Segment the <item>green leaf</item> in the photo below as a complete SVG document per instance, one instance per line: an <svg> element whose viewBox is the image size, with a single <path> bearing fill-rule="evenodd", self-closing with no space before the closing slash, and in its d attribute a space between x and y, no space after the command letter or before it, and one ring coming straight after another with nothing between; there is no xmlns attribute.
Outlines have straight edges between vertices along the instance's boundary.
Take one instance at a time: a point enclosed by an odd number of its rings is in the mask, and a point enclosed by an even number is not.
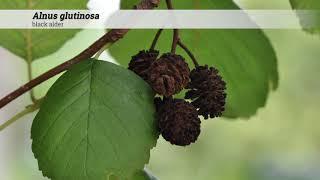
<svg viewBox="0 0 320 180"><path fill-rule="evenodd" d="M277 61L276 56L271 44L265 34L260 30L181 30L181 39L191 50L197 58L200 64L206 64L217 67L220 71L227 84L227 100L226 111L223 116L232 118L239 117L248 117L256 113L259 108L265 106L270 89L276 89L278 85ZM110 52L120 64L126 66L130 60L132 55L136 54L139 50L149 48L152 40L156 32L155 30L132 30L120 41L109 48ZM174 6L178 9L239 9L232 1L211 0L201 1L195 1L188 0L184 1L174 1ZM169 52L172 40L172 30L166 30L160 38L157 47L162 53ZM133 5L137 1L121 1L124 7ZM185 54L180 48L177 52L187 58L190 66L192 64L186 53ZM159 8L165 8L164 0Z"/></svg>
<svg viewBox="0 0 320 180"><path fill-rule="evenodd" d="M74 36L79 30L62 30L58 29L54 30L26 30L0 30L0 45L16 55L22 58L28 62L32 62L34 60L48 55L58 50L63 44ZM48 0L7 0L0 0L1 5L0 9L86 9L87 0L54 0L56 1Z"/></svg>
<svg viewBox="0 0 320 180"><path fill-rule="evenodd" d="M136 173L133 178L135 180L159 180L153 175L152 175L150 171L146 169L142 170Z"/></svg>
<svg viewBox="0 0 320 180"><path fill-rule="evenodd" d="M290 0L291 5L296 9L315 10L320 10L320 1L316 0Z"/></svg>
<svg viewBox="0 0 320 180"><path fill-rule="evenodd" d="M114 64L108 62L93 60L88 60L76 65L70 70L61 76L50 89L38 113L33 122L31 133L32 141L32 149L38 161L39 167L44 175L54 180L77 180L106 179L113 176L124 178L130 177L139 170L143 169L144 165L149 161L150 149L155 146L158 135L155 124L153 98L154 94L150 87L140 78L136 75L128 70Z"/></svg>
<svg viewBox="0 0 320 180"><path fill-rule="evenodd" d="M290 0L290 3L293 9L300 10L312 10L315 12L311 15L306 16L304 13L300 14L298 12L297 16L298 15L300 19L300 23L304 29L306 31L310 33L315 34L315 33L320 34L320 1L318 0ZM309 28L311 22L312 23L311 25L315 27Z"/></svg>

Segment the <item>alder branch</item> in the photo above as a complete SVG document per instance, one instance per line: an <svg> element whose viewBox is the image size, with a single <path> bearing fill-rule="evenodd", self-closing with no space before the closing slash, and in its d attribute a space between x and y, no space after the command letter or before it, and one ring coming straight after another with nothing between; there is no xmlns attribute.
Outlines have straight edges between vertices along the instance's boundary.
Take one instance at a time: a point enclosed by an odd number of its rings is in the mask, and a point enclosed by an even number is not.
<svg viewBox="0 0 320 180"><path fill-rule="evenodd" d="M72 66L82 61L90 58L98 52L102 48L109 43L113 43L124 37L129 30L130 29L113 29L108 32L103 36L86 49L79 54L73 58L53 68L41 75L30 81L14 91L9 94L0 100L0 109L15 99L43 82L68 69ZM141 10L146 9L152 9L158 6L161 0L142 0L138 5L134 6L134 9L139 9Z"/></svg>

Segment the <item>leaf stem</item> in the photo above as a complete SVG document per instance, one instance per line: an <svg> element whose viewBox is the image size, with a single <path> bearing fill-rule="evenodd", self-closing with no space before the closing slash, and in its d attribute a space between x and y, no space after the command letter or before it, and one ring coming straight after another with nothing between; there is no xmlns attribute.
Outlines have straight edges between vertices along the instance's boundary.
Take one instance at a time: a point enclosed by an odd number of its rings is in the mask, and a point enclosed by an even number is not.
<svg viewBox="0 0 320 180"><path fill-rule="evenodd" d="M90 58L98 52L102 48L109 43L113 43L124 37L129 30L130 29L114 29L109 31L90 46L79 54L73 58L53 68L41 75L30 81L14 91L9 94L0 100L0 109L15 99L33 88L38 85L54 76L68 69L74 65L82 61ZM139 4L134 7L137 9L152 9L158 6L161 0L142 0Z"/></svg>
<svg viewBox="0 0 320 180"><path fill-rule="evenodd" d="M34 104L27 106L24 110L20 112L4 123L0 125L0 132L11 125L18 120L24 116L35 111L40 108L40 104L41 104L43 99L38 99L40 100L37 100Z"/></svg>
<svg viewBox="0 0 320 180"><path fill-rule="evenodd" d="M164 29L159 29L156 34L151 45L150 50L154 50L160 36L163 30Z"/></svg>
<svg viewBox="0 0 320 180"><path fill-rule="evenodd" d="M99 58L104 51L109 48L112 44L113 43L107 43L104 47L99 50L94 57L94 59L99 59Z"/></svg>
<svg viewBox="0 0 320 180"><path fill-rule="evenodd" d="M27 29L25 33L26 49L27 58L26 56L27 67L28 75L28 80L31 81L32 79L32 60L33 62L32 53L32 37L31 30L29 29ZM32 89L30 92L30 97L32 102L35 103L37 99L36 100L34 92ZM31 1L28 1L28 7L31 6Z"/></svg>
<svg viewBox="0 0 320 180"><path fill-rule="evenodd" d="M27 62L27 64L28 70L27 68L28 72L28 80L31 81L32 79L32 63L31 62ZM37 97L36 99L35 95L33 88L30 92L30 97L32 102L35 103L37 101Z"/></svg>
<svg viewBox="0 0 320 180"><path fill-rule="evenodd" d="M192 60L196 68L197 67L199 66L199 64L196 59L192 52L191 52L179 39L178 44L189 56Z"/></svg>

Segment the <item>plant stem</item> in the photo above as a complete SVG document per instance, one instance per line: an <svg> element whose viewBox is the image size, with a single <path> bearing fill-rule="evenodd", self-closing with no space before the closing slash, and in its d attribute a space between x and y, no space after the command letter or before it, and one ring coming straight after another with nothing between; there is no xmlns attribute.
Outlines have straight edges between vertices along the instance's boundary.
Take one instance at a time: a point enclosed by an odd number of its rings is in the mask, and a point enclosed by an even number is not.
<svg viewBox="0 0 320 180"><path fill-rule="evenodd" d="M79 54L73 58L53 68L41 75L30 81L14 91L9 94L0 100L0 109L15 99L33 88L38 85L54 76L68 69L72 66L82 61L91 58L95 54L108 43L113 43L124 37L124 36L130 29L113 29L108 32L103 36L86 49ZM160 0L142 0L139 4L134 7L137 9L152 9L156 7L160 2Z"/></svg>
<svg viewBox="0 0 320 180"><path fill-rule="evenodd" d="M29 29L27 29L24 35L26 44L26 53L27 55L26 60L27 64L28 78L29 81L32 80L32 59L33 61L32 54L32 37L31 30ZM37 98L36 100L34 92L35 91L31 90L30 95L31 100L33 103L36 102ZM30 6L31 8L31 1L29 0L28 3L28 7Z"/></svg>
<svg viewBox="0 0 320 180"><path fill-rule="evenodd" d="M27 68L28 72L28 80L31 81L32 79L32 64L31 66L32 63L28 61L27 63L28 69ZM35 96L35 94L33 90L33 88L30 92L30 97L32 102L35 103L37 100Z"/></svg>
<svg viewBox="0 0 320 180"><path fill-rule="evenodd" d="M183 50L184 48L184 50L189 56L192 60L196 68L197 66L198 68L199 64L196 59L192 52L191 52L179 39L178 44Z"/></svg>
<svg viewBox="0 0 320 180"><path fill-rule="evenodd" d="M42 101L42 99L39 100L37 100L34 104L27 106L24 110L20 112L4 123L0 125L0 132L18 120L24 116L37 110L37 108L38 110Z"/></svg>
<svg viewBox="0 0 320 180"><path fill-rule="evenodd" d="M98 51L94 57L94 59L99 59L99 58L104 51L109 48L112 44L113 43L109 43L107 44L102 48Z"/></svg>
<svg viewBox="0 0 320 180"><path fill-rule="evenodd" d="M160 36L163 30L164 29L159 29L156 34L150 48L150 50L154 50Z"/></svg>
<svg viewBox="0 0 320 180"><path fill-rule="evenodd" d="M98 51L107 43L109 43L119 38L114 34L119 34L116 29L115 31L110 31L94 43L88 48L75 57L68 61L57 66L53 68L22 86L11 93L2 99L0 101L0 108L1 108L16 98L38 85L54 76L68 69L73 65L91 57ZM122 34L126 33L127 32L123 32Z"/></svg>
<svg viewBox="0 0 320 180"><path fill-rule="evenodd" d="M173 9L172 1L170 0L166 0L167 8L169 9Z"/></svg>
<svg viewBox="0 0 320 180"><path fill-rule="evenodd" d="M178 29L174 29L173 32L173 39L172 44L171 53L175 54L176 50L177 44L179 41L179 30Z"/></svg>
<svg viewBox="0 0 320 180"><path fill-rule="evenodd" d="M173 38L171 52L173 54L175 54L178 41L179 41L179 31L178 29L174 29L173 32ZM174 9L173 4L172 6L172 1L170 0L166 0L167 8L171 10Z"/></svg>

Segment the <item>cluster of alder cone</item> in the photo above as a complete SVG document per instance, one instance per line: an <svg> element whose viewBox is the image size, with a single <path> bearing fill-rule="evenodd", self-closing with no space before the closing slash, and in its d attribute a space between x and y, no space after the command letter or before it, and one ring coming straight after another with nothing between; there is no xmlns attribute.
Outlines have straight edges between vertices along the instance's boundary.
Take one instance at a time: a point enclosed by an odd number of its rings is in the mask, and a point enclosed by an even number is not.
<svg viewBox="0 0 320 180"><path fill-rule="evenodd" d="M154 101L157 113L157 123L158 129L164 138L172 144L184 146L188 145L196 141L200 133L200 126L201 122L199 116L200 115L204 117L204 119L219 117L225 109L226 89L226 85L216 68L206 66L208 65L200 66L195 62L195 68L191 72L187 63L183 57L175 53L175 51L163 54L159 58L159 51L155 50L152 48L148 50L143 50L132 57L128 68L145 80L159 96L155 97ZM172 97L184 89L188 90L185 95L185 99L179 99Z"/></svg>

